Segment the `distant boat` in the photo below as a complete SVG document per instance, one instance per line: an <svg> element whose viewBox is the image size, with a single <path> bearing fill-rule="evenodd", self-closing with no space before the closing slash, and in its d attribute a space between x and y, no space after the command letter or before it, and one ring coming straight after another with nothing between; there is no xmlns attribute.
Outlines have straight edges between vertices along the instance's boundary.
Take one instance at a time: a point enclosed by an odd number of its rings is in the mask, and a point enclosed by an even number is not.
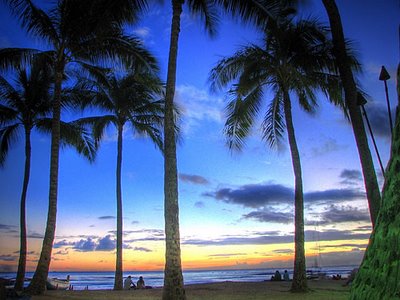
<svg viewBox="0 0 400 300"><path fill-rule="evenodd" d="M66 280L64 280L56 278L47 278L46 285L47 289L50 290L65 290L70 288L70 276L68 275Z"/></svg>

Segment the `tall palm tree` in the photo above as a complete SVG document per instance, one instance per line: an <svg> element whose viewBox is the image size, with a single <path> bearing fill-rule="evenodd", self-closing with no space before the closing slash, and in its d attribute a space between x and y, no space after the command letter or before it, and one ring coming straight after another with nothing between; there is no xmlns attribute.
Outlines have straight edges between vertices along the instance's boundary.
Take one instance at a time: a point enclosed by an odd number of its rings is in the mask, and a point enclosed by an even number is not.
<svg viewBox="0 0 400 300"><path fill-rule="evenodd" d="M30 0L5 0L12 12L18 19L27 32L40 39L47 45L47 54L53 59L54 77L54 89L50 170L49 207L46 228L40 258L35 273L29 286L30 293L39 294L44 291L51 258L52 246L55 235L57 203L60 136L60 121L61 91L66 68L71 63L85 68L91 62L120 58L126 58L125 63L129 63L133 60L140 60L147 63L151 68L154 60L136 39L126 36L122 30L123 21L132 20L135 12L144 5L142 1L122 1L101 0L97 1L59 0L46 12L38 7ZM39 50L14 48L1 51L0 56L0 66L4 68L19 64L21 60L26 60Z"/></svg>
<svg viewBox="0 0 400 300"><path fill-rule="evenodd" d="M164 141L164 206L165 228L166 243L165 264L164 276L163 299L178 300L186 299L183 283L181 260L179 220L178 186L177 167L176 144L175 129L174 100L176 81L176 73L181 16L185 0L171 0L172 8L172 17L170 41L167 76L165 104ZM213 0L187 0L188 7L192 14L200 16L204 21L206 29L212 36L215 32L215 26L217 21L216 8Z"/></svg>
<svg viewBox="0 0 400 300"><path fill-rule="evenodd" d="M178 46L181 16L185 0L171 0L172 10L172 16L167 78L165 109L164 138L164 209L166 245L163 297L164 300L170 299L175 300L186 299L183 283L180 249L179 214L178 191L177 166L176 145L173 103L174 99L176 80L176 71L178 52ZM294 0L267 0L263 1L255 0L187 0L186 2L191 13L200 16L204 23L207 32L212 36L216 33L216 26L218 22L217 6L221 7L228 12L236 16L242 17L247 20L256 20L257 23L265 24L265 20L269 20L273 15L272 11L276 12L277 4L283 2L288 3L297 2Z"/></svg>
<svg viewBox="0 0 400 300"><path fill-rule="evenodd" d="M399 279L400 269L400 257L399 250L400 232L399 228L400 218L400 174L400 79L400 63L397 69L397 81L398 103L396 114L396 118L391 150L391 156L385 174L385 182L382 193L383 197L382 203L371 238L362 263L355 279L352 285L350 298L351 300L366 299L398 299L400 295L400 283Z"/></svg>
<svg viewBox="0 0 400 300"><path fill-rule="evenodd" d="M163 118L164 100L159 100L162 89L162 83L155 75L138 70L119 79L116 75L110 74L102 79L99 77L95 80L81 79L76 88L77 101L83 108L90 106L97 108L104 112L104 115L85 118L80 119L79 123L85 125L90 125L93 129L94 138L97 143L101 141L107 128L112 125L116 127L117 131L117 156L116 179L117 218L116 249L116 261L114 289L120 291L123 287L123 261L122 257L123 243L123 222L121 177L122 163L123 134L126 127L129 126L134 133L147 136L162 150L162 142L161 129ZM85 95L84 99L79 97L83 90Z"/></svg>
<svg viewBox="0 0 400 300"><path fill-rule="evenodd" d="M9 149L18 137L18 132L23 129L25 137L25 162L23 183L20 202L20 245L18 269L15 285L15 290L22 291L24 284L27 253L26 205L27 193L30 175L31 161L31 131L35 128L42 132L48 133L51 126L51 120L47 117L51 112L51 80L52 74L50 68L42 63L37 59L31 67L29 71L24 68L18 68L16 79L14 84L9 81L0 75L0 166L4 165ZM70 124L61 122L61 137L65 143L74 146L78 151L86 156L89 160L93 160L95 152L94 145L87 139L88 135L76 124Z"/></svg>
<svg viewBox="0 0 400 300"><path fill-rule="evenodd" d="M315 92L321 89L334 103L339 104L341 91L339 79L335 74L334 61L331 52L331 45L327 37L327 29L313 19L305 20L296 22L290 19L282 20L273 27L266 30L263 46L250 45L237 52L231 57L222 59L210 73L211 89L219 90L233 83L230 92L233 98L227 106L228 116L225 126L225 133L227 137L228 145L231 149L239 149L243 147L245 139L248 135L262 106L266 89L273 92L274 96L264 117L262 124L263 139L269 142L270 146L276 145L282 137L286 127L292 159L295 181L295 197L294 201L295 211L295 247L294 274L291 290L295 292L307 292L306 271L305 267L303 190L301 164L292 117L292 97L296 95L300 105L306 112L313 112L317 104Z"/></svg>
<svg viewBox="0 0 400 300"><path fill-rule="evenodd" d="M343 85L345 96L345 101L350 117L354 135L359 153L367 196L372 224L374 227L381 203L381 196L374 166L362 117L360 107L357 102L357 87L354 78L346 47L340 15L335 0L322 0L329 18L332 34L334 49L334 53Z"/></svg>

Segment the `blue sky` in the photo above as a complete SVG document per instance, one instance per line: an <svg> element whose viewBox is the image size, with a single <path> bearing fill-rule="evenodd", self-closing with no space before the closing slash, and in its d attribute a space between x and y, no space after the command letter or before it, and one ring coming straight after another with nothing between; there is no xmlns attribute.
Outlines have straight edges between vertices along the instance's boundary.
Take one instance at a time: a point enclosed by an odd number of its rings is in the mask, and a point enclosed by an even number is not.
<svg viewBox="0 0 400 300"><path fill-rule="evenodd" d="M258 43L261 36L249 25L242 25L225 16L221 21L218 36L212 39L206 36L202 27L185 10L182 17L177 76L176 101L183 110L182 137L178 150L179 194L183 263L185 268L216 267L252 267L291 266L293 223L293 174L288 146L278 152L269 148L261 139L256 125L242 153L232 153L226 148L223 136L225 93L214 94L210 92L207 80L209 72L219 59L232 54L240 47L249 43ZM370 224L358 156L351 127L338 109L329 104L322 95L318 99L320 106L316 114L310 117L293 104L294 123L302 162L306 210L306 233L309 241L319 238L323 251L324 264L358 264L368 239ZM57 231L52 269L62 269L81 259L89 260L89 255L95 251L96 255L91 262L101 269L112 268L114 254L116 135L111 129L99 151L96 162L90 164L68 148L61 150L60 163ZM395 72L399 58L399 1L347 1L337 1L341 14L346 37L353 39L365 72L358 79L370 97L366 108L374 130L383 162L387 163L390 145L383 83L378 80L381 65L386 66L392 78L388 82L392 109L396 104L395 83ZM157 149L147 139L135 137L128 130L124 136L124 149L122 179L123 189L126 268L137 265L147 268L163 268L163 158ZM19 199L21 190L24 158L22 138L9 154L4 168L0 170L0 235L2 242L0 248L0 270L12 270L17 263ZM37 259L46 219L47 207L50 138L34 133L32 143L32 170L27 203L30 259L30 269ZM170 11L169 5L151 7L150 12L136 25L129 29L130 33L137 35L159 60L161 69L160 75L165 81L169 43ZM37 40L24 36L15 21L11 20L3 4L0 11L0 47L42 47ZM327 20L321 1L312 1L303 15L308 16L311 11L323 21ZM85 114L67 112L65 118L79 117ZM316 253L312 243L308 243L308 256ZM380 168L371 149L378 174Z"/></svg>

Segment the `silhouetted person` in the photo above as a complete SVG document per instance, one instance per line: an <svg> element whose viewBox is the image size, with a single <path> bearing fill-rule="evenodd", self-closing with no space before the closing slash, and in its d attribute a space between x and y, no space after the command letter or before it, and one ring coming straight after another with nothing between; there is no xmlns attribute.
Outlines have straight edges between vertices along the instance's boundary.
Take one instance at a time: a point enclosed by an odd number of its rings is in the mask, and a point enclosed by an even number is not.
<svg viewBox="0 0 400 300"><path fill-rule="evenodd" d="M290 279L289 274L287 270L285 270L283 276L284 281L289 281Z"/></svg>
<svg viewBox="0 0 400 300"><path fill-rule="evenodd" d="M146 288L145 283L142 276L140 276L138 281L137 282L137 288L140 289L144 289Z"/></svg>
<svg viewBox="0 0 400 300"><path fill-rule="evenodd" d="M124 290L135 289L136 289L136 287L132 280L130 275L125 279L124 284Z"/></svg>

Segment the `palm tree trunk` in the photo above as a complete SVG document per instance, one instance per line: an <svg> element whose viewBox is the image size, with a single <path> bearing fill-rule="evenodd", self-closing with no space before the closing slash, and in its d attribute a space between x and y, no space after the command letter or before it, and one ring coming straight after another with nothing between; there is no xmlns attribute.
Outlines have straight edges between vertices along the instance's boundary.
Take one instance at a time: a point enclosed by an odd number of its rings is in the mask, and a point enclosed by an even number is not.
<svg viewBox="0 0 400 300"><path fill-rule="evenodd" d="M374 227L381 203L381 197L372 158L370 151L363 121L360 108L357 104L357 90L351 67L348 62L343 31L340 15L335 0L322 0L328 15L330 22L334 47L334 54L336 58L345 94L345 101L349 112L353 130L358 150L362 168L369 207L372 224Z"/></svg>
<svg viewBox="0 0 400 300"><path fill-rule="evenodd" d="M30 140L31 128L27 127L25 129L25 164L23 185L20 203L20 253L16 281L14 287L16 291L22 291L24 286L25 274L26 269L27 247L27 240L26 217L26 198L30 175L31 155L31 142Z"/></svg>
<svg viewBox="0 0 400 300"><path fill-rule="evenodd" d="M122 246L123 227L122 206L121 180L122 153L122 144L123 126L118 125L118 135L117 156L116 179L116 186L117 208L117 218L116 251L116 266L115 275L114 290L123 290L123 279Z"/></svg>
<svg viewBox="0 0 400 300"><path fill-rule="evenodd" d="M163 300L182 300L186 299L184 287L181 263L180 237L179 226L178 182L177 173L177 167L176 146L173 104L174 96L175 92L178 44L180 28L180 18L182 11L184 0L172 0L173 11L168 67L165 107L164 142L164 188L165 202L164 207L165 229L166 242L165 265L164 275Z"/></svg>
<svg viewBox="0 0 400 300"><path fill-rule="evenodd" d="M292 161L295 179L295 199L294 203L295 209L295 219L294 223L295 227L295 232L294 236L295 242L295 247L294 268L293 279L291 289L292 292L308 292L306 273L305 250L304 247L305 240L304 227L304 208L303 191L302 174L300 157L295 136L295 133L293 124L290 99L289 94L285 91L284 98L284 113L292 159Z"/></svg>
<svg viewBox="0 0 400 300"><path fill-rule="evenodd" d="M392 141L391 156L386 172L384 185L382 206L379 213L377 221L362 263L352 286L350 300L379 299L399 299L400 295L400 254L399 250L400 236L399 223L400 225L400 128L400 98L399 99L399 105L397 108L394 132ZM400 63L398 69L398 92L400 96Z"/></svg>
<svg viewBox="0 0 400 300"><path fill-rule="evenodd" d="M51 144L50 174L49 197L49 204L47 220L40 258L35 272L28 288L29 293L36 295L41 294L45 291L51 258L53 242L55 237L57 210L58 178L59 164L60 132L61 97L61 91L64 69L64 62L62 59L56 66L54 95Z"/></svg>

